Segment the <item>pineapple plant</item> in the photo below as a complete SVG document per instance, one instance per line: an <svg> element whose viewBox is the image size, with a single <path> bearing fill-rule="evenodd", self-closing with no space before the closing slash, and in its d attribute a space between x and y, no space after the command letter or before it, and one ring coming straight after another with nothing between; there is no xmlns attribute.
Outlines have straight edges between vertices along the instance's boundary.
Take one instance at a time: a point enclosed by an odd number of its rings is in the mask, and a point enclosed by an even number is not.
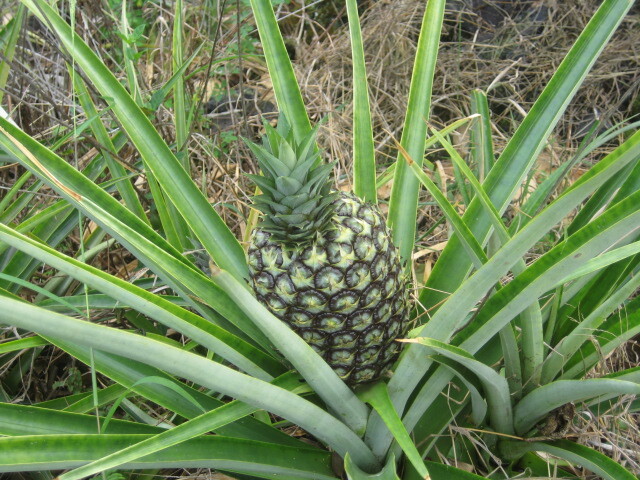
<svg viewBox="0 0 640 480"><path fill-rule="evenodd" d="M408 280L382 215L377 206L364 202L353 194L331 191L330 173L333 165L322 163L315 147L316 127L300 143L296 142L291 127L281 118L278 130L265 123L267 131L262 146L248 142L262 170L262 174L250 176L263 193L254 198L254 206L264 214L259 227L254 230L248 252L250 280L257 297L273 314L286 323L319 353L347 384L355 385L376 380L383 375L395 358L399 347L396 338L402 334L408 318Z"/></svg>
<svg viewBox="0 0 640 480"><path fill-rule="evenodd" d="M342 480L486 478L450 466L460 459L491 478L574 478L573 463L607 480L633 480L638 478L617 461L562 436L565 428L548 428L548 421L571 405L593 419L603 411L637 413L638 401L618 408L614 397L640 393L638 367L588 379L599 358L640 333L640 300L632 295L639 289L640 135L638 122L607 132L623 142L562 193L555 190L568 170L563 165L540 184L508 226L503 215L533 168L561 114L630 6L629 0L605 0L498 157L494 157L487 95L479 91L471 98L474 115L428 134L427 122L445 0L429 0L425 9L397 161L380 181L376 168L357 4L347 0L354 64L354 192L375 205L377 182L393 178L388 223L400 253L381 237L390 237L376 208L349 195L331 191L331 165L323 165L270 0L251 0L279 110L285 113L294 135L282 124L254 149L264 175L254 179L264 192L255 205L265 213L248 254L192 178L185 137L171 148L152 124L147 102L140 106L115 74L59 14L59 7L42 0L21 0L26 9L50 29L82 75L71 75L83 109L73 138L93 132L88 165L56 155L72 150L47 135L31 138L0 109L0 161L18 162L28 171L0 200L0 329L0 371L5 372L0 390L0 472L36 472L41 477L66 468L59 480L77 480L117 468L126 476L131 469L204 468L237 478ZM379 316L391 302L406 305L406 281L399 266L413 257L419 184L428 189L452 228L425 285L416 285L415 329L404 335L404 315ZM53 347L75 358L92 373L91 391L36 403L6 388L5 378L19 386L25 367ZM453 206L424 171L426 149L440 143L475 192L468 204ZM113 245L112 239L139 260L140 270L128 279L95 268L89 256ZM381 375L394 354L392 343L373 343L373 332L390 341L396 328L408 339L391 377L353 390L313 351L314 347L352 387ZM472 119L480 141L465 162L446 136ZM160 216L152 222L130 181L145 175ZM177 61L172 105L177 119L187 111L181 61ZM568 219L572 223L554 247L529 263L530 254ZM217 267L203 273L189 250L195 237ZM137 170L129 173L112 157L126 146L129 139ZM182 2L177 0L173 45L181 52ZM98 119L89 90L108 105L108 115ZM330 310L357 298L358 307L350 313ZM126 56L128 76L136 73L133 56ZM388 278L396 277L398 288L385 291ZM185 118L176 122L182 135L189 131ZM243 280L251 278L261 305ZM368 311L370 324L353 314ZM43 284L41 271L56 272ZM42 186L47 194L31 202ZM603 145L593 140L584 152ZM31 174L39 181L24 184Z"/></svg>

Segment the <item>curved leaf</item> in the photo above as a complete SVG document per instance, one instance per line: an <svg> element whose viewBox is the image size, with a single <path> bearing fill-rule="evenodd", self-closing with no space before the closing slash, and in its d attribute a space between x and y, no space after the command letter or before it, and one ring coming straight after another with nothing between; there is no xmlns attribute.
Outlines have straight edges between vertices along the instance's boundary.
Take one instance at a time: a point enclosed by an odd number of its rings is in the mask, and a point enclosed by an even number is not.
<svg viewBox="0 0 640 480"><path fill-rule="evenodd" d="M635 230L640 220L640 191L605 212L588 226L582 229L541 257L526 270L490 298L474 319L457 337L461 347L473 354L479 350L526 307L532 298L536 299L560 282L571 271L617 242L622 237ZM553 203L536 219L532 221L505 246L488 261L486 265L458 290L444 306L439 309L426 326L416 329L413 335L422 336L436 328L444 332L451 332L451 318L465 318L467 310L450 316L446 316L470 299L464 295L474 288L486 289L486 285L476 284L475 280L484 279L483 270L488 269L501 260L502 254L522 236L526 237L528 229L534 227L547 211L554 208ZM403 419L406 425L411 428L446 384L450 376L447 372L437 372L423 386ZM390 387L405 389L411 385L399 385L396 381L402 379L414 385L416 373L425 371L433 363L424 356L415 358L415 363L408 361L409 355L419 354L414 349L404 349L404 366L402 358L390 383ZM407 369L410 364L413 368L410 375ZM473 305L465 305L470 310Z"/></svg>
<svg viewBox="0 0 640 480"><path fill-rule="evenodd" d="M179 444L122 466L127 469L167 468L173 467L212 468L251 474L261 478L265 475L288 475L303 479L336 480L331 470L329 454L318 449L289 447L250 440L219 436L206 436ZM0 472L55 470L74 468L140 441L150 438L150 435L51 435L8 437L0 438L0 450L4 453L0 458Z"/></svg>
<svg viewBox="0 0 640 480"><path fill-rule="evenodd" d="M443 366L459 379L468 391L471 399L471 406L472 410L471 419L475 425L482 425L487 413L487 404L483 394L483 390L476 376L472 371L447 357L440 355L434 355L433 358L436 362Z"/></svg>
<svg viewBox="0 0 640 480"><path fill-rule="evenodd" d="M606 44L632 5L629 0L605 0L581 34L510 141L484 182L484 187L499 212L504 212L546 142L548 136L555 126L563 112ZM471 266L470 262L459 254L460 248L459 240L454 236L448 243L435 266L427 284L420 296L420 303L427 309L439 304L446 298L446 293L455 291L467 275ZM491 223L482 209L478 199L474 199L464 216L475 236L483 243L491 229Z"/></svg>
<svg viewBox="0 0 640 480"><path fill-rule="evenodd" d="M139 395L185 418L194 418L201 414L201 406L208 410L214 409L224 405L221 401L204 393L199 389L179 381L162 371L150 365L112 354L90 349L72 341L65 341L59 338L46 337L54 344L62 350L86 364L93 363L95 370L103 374ZM221 427L216 433L223 435L294 446L298 444L298 440L252 417L246 417L229 425ZM159 383L143 382L139 380L150 377L162 377L173 382L197 401L197 406L180 395L176 393L175 389L169 389ZM93 409L93 399L89 397L88 401L70 405L69 409L84 408L87 402ZM97 396L102 400L100 391Z"/></svg>
<svg viewBox="0 0 640 480"><path fill-rule="evenodd" d="M540 375L539 366L543 359L543 323L540 308L537 302L533 302L520 316L520 325L522 332L521 339L523 365L521 371L516 372L516 376L521 375L525 386L525 390L538 384ZM471 185L477 199L479 200L493 227L498 243L502 246L512 238L489 197L480 183L475 177L473 173L452 145L440 134L436 130L432 129L434 135L449 154L450 158L464 177ZM526 265L523 259L519 259L511 268L515 276L526 270ZM509 365L514 366L513 360ZM467 241L463 239L463 246Z"/></svg>
<svg viewBox="0 0 640 480"><path fill-rule="evenodd" d="M582 377L599 362L606 357L618 347L635 336L640 333L640 313L638 310L627 316L623 310L619 315L614 314L608 318L606 323L592 333L591 341L584 343L578 351L568 361L559 379L570 379Z"/></svg>
<svg viewBox="0 0 640 480"><path fill-rule="evenodd" d="M75 480L132 462L144 456L149 455L186 441L208 432L216 430L223 426L255 412L257 408L237 401L233 401L179 425L171 429L111 454L60 476L59 480ZM294 375L287 375L274 381L274 384L298 393L302 393L309 388L301 384Z"/></svg>
<svg viewBox="0 0 640 480"><path fill-rule="evenodd" d="M502 450L511 452L512 455L522 456L525 452L532 451L544 452L567 460L582 466L607 480L637 480L637 477L616 462L604 455L590 448L565 440L559 440L552 442L507 442L502 446Z"/></svg>
<svg viewBox="0 0 640 480"><path fill-rule="evenodd" d="M400 480L396 472L395 463L395 459L392 455L388 460L384 468L380 472L373 474L367 473L363 471L353 462L349 453L347 453L344 460L345 461L344 465L348 480Z"/></svg>
<svg viewBox="0 0 640 480"><path fill-rule="evenodd" d="M548 383L556 377L563 367L585 342L589 342L592 335L612 312L628 298L633 294L640 285L640 274L632 278L585 318L568 334L564 336L558 344L553 347L542 365L542 379L543 383ZM630 314L637 316L637 311Z"/></svg>
<svg viewBox="0 0 640 480"><path fill-rule="evenodd" d="M568 403L577 402L612 393L622 394L640 395L640 384L623 380L599 378L597 379L561 380L545 385L534 390L523 398L514 408L514 426L517 434L525 434L541 419L552 410Z"/></svg>
<svg viewBox="0 0 640 480"><path fill-rule="evenodd" d="M45 180L73 205L101 226L146 265L152 269L197 310L202 311L199 303L191 297L195 296L200 298L228 320L224 325L229 330L237 326L234 332L244 333L262 346L266 351L270 351L270 345L262 333L248 320L219 288L185 257L144 222L133 214L105 191L96 185L58 156L4 120L0 118L0 144L5 146L25 167L33 171ZM77 218L71 218L72 227L77 226Z"/></svg>
<svg viewBox="0 0 640 480"><path fill-rule="evenodd" d="M192 180L146 116L109 69L68 25L49 4L42 0L22 0L32 13L53 29L76 63L85 73L106 100L139 152L146 165L215 262L239 278L247 277L247 270L244 252L238 241Z"/></svg>
<svg viewBox="0 0 640 480"><path fill-rule="evenodd" d="M0 298L4 313L0 322L27 329L46 336L56 336L63 332L66 339L94 349L113 353L142 362L191 380L199 384L276 414L292 421L325 442L343 456L348 450L360 465L376 468L377 462L368 448L356 434L345 425L317 406L283 389L246 375L202 357L142 336L68 317L8 298Z"/></svg>
<svg viewBox="0 0 640 480"><path fill-rule="evenodd" d="M577 269L569 275L563 279L562 283L566 283L586 275L590 274L622 260L640 253L640 240L632 243L606 252L592 259L579 269Z"/></svg>
<svg viewBox="0 0 640 480"><path fill-rule="evenodd" d="M522 258L536 241L589 195L593 191L640 155L640 131L633 136L593 168L594 174L585 182L560 197L533 219L492 257L486 264L452 294L431 318L427 324L412 331L411 336L422 336L446 342L458 328L477 303L483 299L491 285L495 285L517 261ZM529 287L526 294L516 295L512 289L524 288L523 274L503 288L489 300L494 307L501 306L491 314L508 306L502 313L506 316L492 318L491 325L503 327L526 307L533 298L537 298L567 275L568 268L576 268L590 257L584 251L577 257L571 257L563 245L546 254L545 262L537 262L527 269L527 286L534 276L553 275L553 280L542 280ZM425 354L413 346L405 348L389 384L390 395L397 410L402 408L431 365L431 361L425 361ZM580 242L589 242L597 238L598 247L592 255L599 254L633 229L632 225L640 196L636 195L619 204L617 211L609 211L594 221L595 225L607 218L615 222L620 221L623 226L617 233L606 232L607 227L603 224L591 227L579 237L575 236L571 243L577 247L576 238L581 238ZM377 419L372 418L368 429L367 440L377 454L387 449L392 439ZM406 425L413 425L428 407L419 400L413 407L412 418ZM483 338L473 346L461 345L472 354L498 332L499 329ZM478 327L491 316L488 302L480 313L484 320L480 323L477 317L470 327ZM558 262L558 268L553 271L544 265L546 261ZM433 391L422 388L427 398L432 398Z"/></svg>
<svg viewBox="0 0 640 480"><path fill-rule="evenodd" d="M251 345L195 314L143 289L56 251L14 231L0 223L0 240L39 259L43 262L104 293L121 302L123 306L130 306L171 328L182 333L236 365L247 372L269 381L273 377L265 371L265 365L268 371L274 372L279 369L275 361Z"/></svg>
<svg viewBox="0 0 640 480"><path fill-rule="evenodd" d="M461 348L449 345L430 338L416 338L414 339L405 339L400 341L420 344L434 351L461 364L468 369L475 373L481 382L486 396L490 411L490 419L493 426L499 432L511 435L514 433L513 416L508 383L506 379L492 368L477 360L470 354Z"/></svg>
<svg viewBox="0 0 640 480"><path fill-rule="evenodd" d="M380 416L388 427L395 439L402 449L414 468L423 478L427 478L429 474L419 453L411 437L405 428L389 397L386 385L382 382L378 382L372 385L364 387L359 393L359 397L364 401L370 404Z"/></svg>

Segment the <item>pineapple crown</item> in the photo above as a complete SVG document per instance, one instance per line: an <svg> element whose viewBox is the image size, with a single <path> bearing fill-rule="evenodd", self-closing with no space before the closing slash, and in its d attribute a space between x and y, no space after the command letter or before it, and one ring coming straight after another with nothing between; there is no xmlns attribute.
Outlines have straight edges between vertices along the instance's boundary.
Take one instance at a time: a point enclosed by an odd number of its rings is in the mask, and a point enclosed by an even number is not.
<svg viewBox="0 0 640 480"><path fill-rule="evenodd" d="M334 164L322 163L315 144L319 123L299 142L295 141L293 130L281 114L276 130L264 121L266 132L262 139L262 146L248 141L246 143L254 154L260 167L262 175L247 175L261 189L262 194L253 197L254 207L264 214L260 224L261 229L272 234L275 240L288 244L298 245L311 242L318 233L328 229L335 209L334 201L340 194L331 191L330 175Z"/></svg>

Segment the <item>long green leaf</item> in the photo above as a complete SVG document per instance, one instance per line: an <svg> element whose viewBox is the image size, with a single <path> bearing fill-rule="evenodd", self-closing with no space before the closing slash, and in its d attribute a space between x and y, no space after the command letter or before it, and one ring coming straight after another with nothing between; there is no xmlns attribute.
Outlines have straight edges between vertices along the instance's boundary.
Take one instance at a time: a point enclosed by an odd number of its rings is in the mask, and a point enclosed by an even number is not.
<svg viewBox="0 0 640 480"><path fill-rule="evenodd" d="M557 344L575 328L575 318L583 318L593 312L605 299L609 298L621 287L636 268L640 258L634 257L606 268L603 272L585 276L563 286L561 298L557 299L559 303L555 312L549 311L549 317L553 313L555 325L548 325L553 330L548 332L549 345ZM592 295L596 295L595 299Z"/></svg>
<svg viewBox="0 0 640 480"><path fill-rule="evenodd" d="M218 436L206 436L183 443L124 465L125 469L167 468L174 467L210 468L251 474L260 478L270 478L263 475L288 475L303 479L336 480L330 469L330 458L327 453L315 449L293 448L249 440ZM0 438L0 448L4 454L0 458L0 472L52 470L74 468L146 439L149 435L43 435Z"/></svg>
<svg viewBox="0 0 640 480"><path fill-rule="evenodd" d="M354 193L363 200L373 203L377 203L377 194L375 178L376 172L372 125L368 91L368 84L365 63L364 47L360 25L356 0L347 0L346 4L351 42L353 74L353 135Z"/></svg>
<svg viewBox="0 0 640 480"><path fill-rule="evenodd" d="M397 163L394 162L382 173L378 177L376 181L376 188L379 189L392 180L395 173L395 170ZM470 121L478 117L479 115L475 114L455 121L448 125L439 132L443 135L446 135L458 129ZM438 141L433 137L428 137L425 142L425 149L435 145ZM425 159L425 164L431 167L432 163Z"/></svg>
<svg viewBox="0 0 640 480"><path fill-rule="evenodd" d="M72 277L151 317L165 325L187 336L251 374L268 381L272 378L268 371L274 372L279 369L277 363L256 348L195 314L143 289L58 252L16 232L5 226L0 224L0 240L37 258L43 262L66 273Z"/></svg>
<svg viewBox="0 0 640 480"><path fill-rule="evenodd" d="M595 216L611 202L615 203L623 198L630 193L640 188L640 164L636 163L635 165L629 165L623 175L613 178L599 189L584 205L572 221L567 230L569 234L573 233L590 221ZM632 125L634 130L640 127L640 122L635 122L635 124L621 128L614 132L619 134L630 130ZM603 135L602 139L597 139L592 147L585 150L590 150L597 146L601 146L604 139L610 139L610 135Z"/></svg>
<svg viewBox="0 0 640 480"><path fill-rule="evenodd" d="M364 401L370 404L381 417L389 429L416 471L424 478L428 477L429 473L411 437L405 428L400 417L394 408L389 396L386 386L383 382L377 382L371 386L367 386L359 392L359 397Z"/></svg>
<svg viewBox="0 0 640 480"><path fill-rule="evenodd" d="M0 272L0 279L20 286L35 291L41 295L51 299L68 308L78 315L83 315L82 311L68 303L64 297L60 297L56 295L51 293L45 289L39 286L27 281L23 280L19 278L4 274ZM4 226L0 224L0 229Z"/></svg>
<svg viewBox="0 0 640 480"><path fill-rule="evenodd" d="M296 78L274 13L272 4L270 0L251 0L251 3L267 65L273 85L276 100L280 111L284 113L294 132L296 140L300 142L311 131L311 127Z"/></svg>
<svg viewBox="0 0 640 480"><path fill-rule="evenodd" d="M592 225L581 230L543 256L525 271L489 299L471 324L463 330L460 347L473 354L479 350L526 307L530 298L537 298L562 281L566 274L601 252L636 228L640 217L638 206L640 192L614 207L596 219ZM480 287L470 280L486 281L484 274L496 262L501 261L501 257L519 237L524 236L549 212L555 208L552 204L536 219L531 222L504 247L479 271L454 294L449 302L439 309L426 326L416 329L413 336L425 336L433 328L440 332L451 332L451 318L464 318L467 309L460 311L450 317L444 316L447 311L454 311L470 298L457 295L468 295L472 288ZM415 424L449 379L449 374L443 372L435 375L424 384L404 418L405 423L409 428ZM423 356L417 356L414 363L403 364L402 359L389 385L398 388L393 384L397 377L407 382L414 382L416 374L429 367L432 363ZM414 367L409 376L402 370L409 365ZM419 355L415 350L405 349L405 360L408 353ZM566 200L576 191L571 191L560 199ZM465 305L469 310L473 305ZM483 292L487 283L482 288Z"/></svg>
<svg viewBox="0 0 640 480"><path fill-rule="evenodd" d="M573 272L563 280L563 284L599 270L634 255L640 253L640 240L627 245L623 246L604 253L588 262L582 267Z"/></svg>
<svg viewBox="0 0 640 480"><path fill-rule="evenodd" d="M131 306L126 305L106 295L97 293L90 293L87 295L82 294L76 295L70 295L65 297L66 301L75 307L80 307L86 304L87 299L93 310L114 310L120 308L126 308ZM68 314L69 310L62 307L54 302L45 299L37 301L37 305L56 312ZM157 295L160 297L169 301L173 304L183 307L188 306L187 302L176 296L168 295ZM134 282L134 285L139 286Z"/></svg>
<svg viewBox="0 0 640 480"><path fill-rule="evenodd" d="M485 211L489 216L491 223L498 238L501 244L506 243L511 237L508 232L501 219L499 214L488 195L469 167L452 145L446 138L435 129L431 128L432 134L445 149L449 155L452 161L457 167L464 177L470 184L476 196L480 201Z"/></svg>
<svg viewBox="0 0 640 480"><path fill-rule="evenodd" d="M598 363L611 354L614 350L640 333L640 315L637 310L633 314L626 316L623 311L621 315L613 315L598 329L593 333L589 342L585 342L582 346L567 363L562 373L558 378L562 380L567 379L581 378Z"/></svg>
<svg viewBox="0 0 640 480"><path fill-rule="evenodd" d="M476 164L480 181L484 180L495 162L493 144L491 136L492 131L491 127L490 112L486 94L480 90L474 90L471 95L471 111L475 114L481 115L479 121L474 123L471 132L471 154Z"/></svg>
<svg viewBox="0 0 640 480"><path fill-rule="evenodd" d="M60 210L58 214L43 222L39 222L35 219L41 215L49 215L44 210L40 210L37 202L34 207L27 212L24 224L31 223L31 217L39 224L29 232L54 248L67 239L72 230L78 228L78 214L70 208ZM39 265L37 261L18 251L6 253L4 260L6 266L3 272L22 278L29 278ZM17 213L30 204L33 199L33 194L38 192L44 182L38 179L22 194L12 203L10 210L17 206L13 213ZM82 171L82 175L94 182L102 173L106 166L104 158L100 155L96 155ZM113 140L116 152L124 146L126 137L120 133L115 133ZM7 147L7 151L20 154L20 150L12 143L14 151ZM60 160L67 168L73 170L68 163ZM0 143L9 140L0 135ZM16 129L13 133L25 135L21 131ZM69 204L63 199L57 205ZM114 200L110 195L106 195L110 200ZM89 120L82 125L86 125L91 122ZM120 208L119 202L114 202ZM8 124L13 125L9 119ZM60 141L55 144L61 145ZM43 163L48 164L45 159Z"/></svg>
<svg viewBox="0 0 640 480"><path fill-rule="evenodd" d="M2 102L10 69L10 64L13 60L18 39L25 15L25 7L19 6L14 16L0 32L0 52L2 52L2 60L0 60L0 105Z"/></svg>
<svg viewBox="0 0 640 480"><path fill-rule="evenodd" d="M52 185L69 202L101 226L134 254L137 258L156 272L196 310L203 311L193 297L199 297L227 319L225 328L237 326L233 333L241 333L253 339L267 351L271 350L270 346L263 334L248 320L219 288L178 251L152 229L105 191L97 186L63 160L15 127L0 118L0 145L4 145L18 160ZM77 225L77 219L73 218L70 226L58 230L66 237L70 228ZM46 169L41 162L46 161Z"/></svg>
<svg viewBox="0 0 640 480"><path fill-rule="evenodd" d="M10 189L5 192L3 197L0 201L0 221L6 223L13 220L19 213L23 209L23 205L16 205L17 201L13 199L16 197L26 184L33 174L30 172L26 172L14 181Z"/></svg>
<svg viewBox="0 0 640 480"><path fill-rule="evenodd" d="M540 371L539 366L542 362L544 353L543 340L543 322L538 302L534 302L521 314L520 323L522 333L521 338L523 365L521 375L525 390L533 388L539 383ZM434 135L449 154L452 160L467 181L471 184L476 198L478 198L493 227L498 242L502 245L509 241L511 237L489 197L473 173L452 145L440 134L436 130L432 129ZM526 267L524 260L520 259L512 268L515 275L522 273ZM519 371L514 375L520 375ZM467 243L463 239L463 244Z"/></svg>
<svg viewBox="0 0 640 480"><path fill-rule="evenodd" d="M637 397L630 402L621 399L619 395L613 394L607 394L586 402L585 402L591 411L598 415L602 412L620 412L627 411L633 413L637 413L640 403ZM623 370L612 373L600 378L612 378L620 380L625 380L640 384L640 367L634 367L632 368Z"/></svg>
<svg viewBox="0 0 640 480"><path fill-rule="evenodd" d="M552 442L507 442L503 445L502 450L511 452L514 455L520 456L528 451L533 451L544 452L567 460L582 466L607 480L637 480L637 477L616 462L603 454L592 449L566 440L559 440Z"/></svg>
<svg viewBox="0 0 640 480"><path fill-rule="evenodd" d="M637 255L631 258L618 262L597 274L590 274L575 281L563 291L563 306L558 309L557 320L558 325L549 333L556 342L569 333L573 329L574 325L572 318L578 318L589 314L605 299L613 295L633 272L640 261L640 256ZM610 204L615 204L640 189L640 165L637 161L632 172L625 171L618 177L625 178L621 186L616 180L615 184L620 186ZM637 241L640 237L635 233L619 241L618 246ZM598 195L599 189L586 204L581 211L587 209L592 200ZM585 218L591 218L600 212L592 210ZM613 179L600 188L608 187ZM574 219L570 227L578 220ZM577 222L577 228L581 222ZM575 229L570 228L569 232Z"/></svg>
<svg viewBox="0 0 640 480"><path fill-rule="evenodd" d="M116 467L191 439L210 431L214 431L224 425L231 423L256 411L256 408L237 401L233 401L186 422L158 435L125 448L77 469L66 473L59 477L60 480L77 480L90 475ZM302 393L309 388L300 384L295 376L288 375L277 380L273 383L296 393Z"/></svg>
<svg viewBox="0 0 640 480"><path fill-rule="evenodd" d="M628 11L632 4L629 0L605 0L579 37L510 141L484 182L484 187L499 212L504 212L545 144L547 138L602 50ZM434 268L428 282L420 296L420 303L427 309L439 304L446 298L447 292L455 291L467 275L471 266L470 262L460 254L459 240L454 237L449 241ZM487 216L483 213L478 199L474 199L464 216L476 238L484 240L490 231L491 224Z"/></svg>
<svg viewBox="0 0 640 480"><path fill-rule="evenodd" d="M583 320L551 350L542 367L542 379L543 383L550 383L561 370L563 366L576 352L582 344L589 341L594 332L602 323L608 315L634 293L640 285L640 274L631 279L623 286ZM632 312L631 315L638 315L638 312Z"/></svg>
<svg viewBox="0 0 640 480"><path fill-rule="evenodd" d="M54 29L61 42L99 91L107 100L114 113L138 150L147 167L160 184L184 219L216 263L239 278L247 276L247 268L243 249L220 217L194 183L161 137L136 103L117 80L109 69L70 28L52 7L42 0L22 0L32 13Z"/></svg>
<svg viewBox="0 0 640 480"><path fill-rule="evenodd" d="M538 302L533 302L520 316L522 355L522 370L512 347L511 355L505 351L505 357L510 362L506 364L510 371L509 377L524 385L525 391L536 387L539 383L540 371L539 367L543 360L544 351L543 342L543 323L540 308ZM509 241L511 237L489 197L473 173L452 145L435 129L431 129L434 135L449 154L453 162L464 177L471 185L475 195L480 201L485 212L489 217L498 241L501 245ZM514 274L519 274L527 268L523 259L519 259L512 269ZM466 237L456 229L465 249L468 242ZM503 337L510 334L510 330L504 330ZM468 230L467 236L473 234ZM465 223L460 218L458 222ZM508 342L503 345L508 348Z"/></svg>
<svg viewBox="0 0 640 480"><path fill-rule="evenodd" d="M588 180L560 197L532 220L493 256L479 271L452 294L425 326L415 330L414 336L427 337L446 342L473 308L484 296L490 287L499 281L512 265L522 258L535 242L589 195L593 191L631 162L640 154L640 132L639 131L593 168ZM389 383L390 394L397 409L402 409L414 389L428 369L431 363L425 360L425 355L412 346L405 348L394 374ZM367 438L370 445L375 445L374 452L385 451L392 440L376 419L372 417L368 431ZM531 300L552 287L549 283L542 282L536 285L543 291L535 296L530 295L519 297L519 307L525 308ZM563 258L577 267L589 258L584 257L571 260L557 248L549 258ZM425 403L419 402L412 414L412 422L417 421L429 402L425 399ZM628 214L634 213L636 207L628 202L621 208ZM581 238L593 236L596 232L593 228ZM507 287L516 288L510 284L496 295L504 295L505 290L510 291ZM607 240L608 245L604 245L598 253L610 246L613 240ZM629 230L623 229L618 233L619 237L627 234ZM508 319L500 325L503 326L514 317L508 312ZM541 268L534 270L541 274L545 269ZM477 350L465 347L471 354ZM560 271L555 271L553 275L560 276ZM595 221L602 221L606 214ZM616 215L608 211L610 217ZM371 421L378 422L373 427ZM564 278L568 270L564 270ZM481 344L486 343L486 338Z"/></svg>
<svg viewBox="0 0 640 480"><path fill-rule="evenodd" d="M509 385L509 389L512 395L516 399L520 398L523 383L522 378L522 371L519 353L519 348L515 330L513 324L508 324L499 331L502 355L504 359L505 376Z"/></svg>
<svg viewBox="0 0 640 480"><path fill-rule="evenodd" d="M378 464L371 452L361 439L343 423L313 404L287 391L196 355L148 338L46 311L34 306L4 297L0 299L4 313L1 322L53 337L63 332L65 337L85 346L123 356L140 361L196 382L204 386L281 416L294 422L329 445L342 455L349 451L357 462L365 468L373 468Z"/></svg>
<svg viewBox="0 0 640 480"><path fill-rule="evenodd" d="M417 343L437 352L442 355L459 363L476 374L483 386L489 407L492 425L497 431L510 435L514 434L513 415L508 384L506 379L489 366L477 360L470 354L464 350L429 338L417 338L402 341L406 342Z"/></svg>
<svg viewBox="0 0 640 480"><path fill-rule="evenodd" d="M132 32L129 26L127 0L121 0L121 6L119 30L123 55L124 70L126 71L125 79L128 84L131 96L138 105L142 105L142 98L137 74L138 70L135 65L134 60L138 53L137 45L132 38ZM72 21L72 27L75 25Z"/></svg>
<svg viewBox="0 0 640 480"><path fill-rule="evenodd" d="M83 414L58 411L34 406L0 403L0 434L8 436L88 434L97 433L97 422L95 416ZM115 419L110 422L109 429L109 434L157 434L163 432L162 428L129 421Z"/></svg>
<svg viewBox="0 0 640 480"><path fill-rule="evenodd" d="M125 169L113 156L116 150L110 137L105 127L101 121L91 122L91 128L97 140L103 148L102 152L109 169L112 178L118 179L115 184L118 191L128 207L131 211L148 224L148 220L138 197L137 193L130 180ZM72 76L76 93L79 101L86 116L89 118L99 114L82 78L78 75L73 74Z"/></svg>
<svg viewBox="0 0 640 480"><path fill-rule="evenodd" d="M75 358L86 364L92 361L96 370L145 398L185 418L194 418L202 413L202 408L209 410L220 407L223 403L195 388L178 381L162 371L147 364L112 354L90 349L71 341L66 341L59 338L48 337L49 341ZM251 417L246 417L238 421L220 428L216 433L223 435L264 441L272 443L295 446L299 443L296 439L270 426ZM174 383L179 388L171 389L157 382L146 382L140 381L151 377L162 377ZM197 401L197 406L176 392L179 389L187 393ZM83 408L81 404L77 408Z"/></svg>
<svg viewBox="0 0 640 480"><path fill-rule="evenodd" d="M40 346L48 345L49 344L46 340L42 338L37 336L27 338L23 338L16 340L11 341L7 341L0 343L0 354L11 353L9 352L19 351Z"/></svg>
<svg viewBox="0 0 640 480"><path fill-rule="evenodd" d="M176 130L176 143L183 156L181 163L186 172L190 172L190 165L188 153L185 147L188 134L188 127L186 119L186 115L188 108L185 102L185 87L182 67L183 63L183 4L182 0L177 0L174 7L174 11L172 39L172 65L175 82L173 86L174 104L174 123Z"/></svg>
<svg viewBox="0 0 640 480"><path fill-rule="evenodd" d="M523 398L514 408L514 426L518 434L525 434L541 419L547 414L556 408L568 403L577 402L589 399L610 393L640 395L640 384L616 379L601 379L562 380L556 381L538 388Z"/></svg>
<svg viewBox="0 0 640 480"><path fill-rule="evenodd" d="M442 192L438 188L435 184L422 170L422 169L413 159L406 157L406 161L411 171L423 186L427 189L443 212L455 231L460 237L465 250L478 269L487 261L487 257L482 247L475 238L472 233Z"/></svg>
<svg viewBox="0 0 640 480"><path fill-rule="evenodd" d="M424 154L427 123L430 113L432 88L445 5L445 0L429 0L423 18L414 62L406 114L400 143L410 158L414 159L421 167ZM418 192L418 181L408 169L400 152L397 159L392 191L390 200L388 222L392 229L393 239L400 251L401 259L409 265L415 239Z"/></svg>

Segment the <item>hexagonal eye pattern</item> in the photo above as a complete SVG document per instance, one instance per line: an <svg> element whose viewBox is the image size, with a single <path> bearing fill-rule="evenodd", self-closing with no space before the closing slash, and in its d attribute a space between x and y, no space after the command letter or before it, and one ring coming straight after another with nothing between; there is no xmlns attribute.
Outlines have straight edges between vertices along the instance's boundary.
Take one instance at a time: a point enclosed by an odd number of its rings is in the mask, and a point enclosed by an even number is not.
<svg viewBox="0 0 640 480"><path fill-rule="evenodd" d="M304 246L279 244L271 239L270 234L256 229L247 256L252 284L258 298L279 318L287 323L320 354L347 383L353 385L378 379L397 356L398 344L393 340L404 333L408 317L408 284L396 249L390 241L390 234L378 209L362 202L352 195L344 194L339 198L331 229Z"/></svg>

